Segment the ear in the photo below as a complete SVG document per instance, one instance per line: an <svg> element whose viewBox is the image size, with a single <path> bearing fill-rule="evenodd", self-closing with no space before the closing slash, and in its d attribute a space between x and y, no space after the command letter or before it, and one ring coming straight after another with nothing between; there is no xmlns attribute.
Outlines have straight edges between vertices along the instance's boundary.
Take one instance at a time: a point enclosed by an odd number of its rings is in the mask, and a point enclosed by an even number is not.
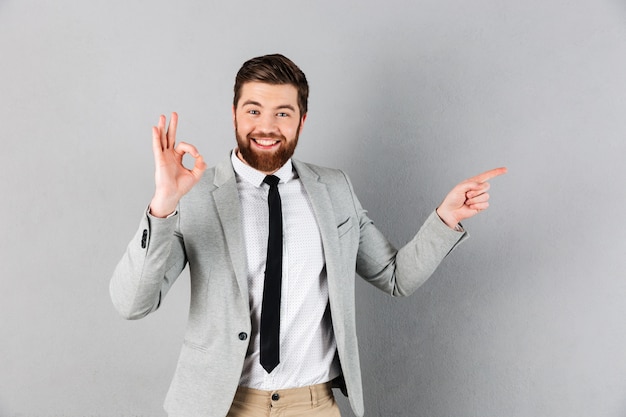
<svg viewBox="0 0 626 417"><path fill-rule="evenodd" d="M299 134L301 133L305 123L306 118L308 113L305 113L301 118L299 129Z"/></svg>
<svg viewBox="0 0 626 417"><path fill-rule="evenodd" d="M236 109L234 105L232 107L232 112L233 126L235 129L236 131Z"/></svg>

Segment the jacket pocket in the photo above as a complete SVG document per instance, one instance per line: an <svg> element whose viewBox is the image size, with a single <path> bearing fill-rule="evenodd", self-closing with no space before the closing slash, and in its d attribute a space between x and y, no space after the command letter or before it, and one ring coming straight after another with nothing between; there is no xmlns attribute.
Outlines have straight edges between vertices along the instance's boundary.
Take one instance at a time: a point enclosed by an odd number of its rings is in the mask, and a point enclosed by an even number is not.
<svg viewBox="0 0 626 417"><path fill-rule="evenodd" d="M354 226L353 221L352 223L352 218L349 217L338 225L337 228L338 237L340 238L350 231Z"/></svg>
<svg viewBox="0 0 626 417"><path fill-rule="evenodd" d="M184 346L193 350L203 352L207 352L208 350L207 348L186 339L182 342Z"/></svg>

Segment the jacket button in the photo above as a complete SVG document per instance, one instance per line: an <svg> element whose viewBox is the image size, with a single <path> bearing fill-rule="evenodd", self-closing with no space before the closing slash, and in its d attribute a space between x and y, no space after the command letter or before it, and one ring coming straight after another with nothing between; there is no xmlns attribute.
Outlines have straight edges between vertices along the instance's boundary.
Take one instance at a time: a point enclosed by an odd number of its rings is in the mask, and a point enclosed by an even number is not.
<svg viewBox="0 0 626 417"><path fill-rule="evenodd" d="M239 340L244 341L246 340L248 336L247 337L247 333L243 332L240 332L238 336Z"/></svg>
<svg viewBox="0 0 626 417"><path fill-rule="evenodd" d="M274 401L278 401L280 399L280 395L278 393L274 393L273 395L272 393L271 399Z"/></svg>

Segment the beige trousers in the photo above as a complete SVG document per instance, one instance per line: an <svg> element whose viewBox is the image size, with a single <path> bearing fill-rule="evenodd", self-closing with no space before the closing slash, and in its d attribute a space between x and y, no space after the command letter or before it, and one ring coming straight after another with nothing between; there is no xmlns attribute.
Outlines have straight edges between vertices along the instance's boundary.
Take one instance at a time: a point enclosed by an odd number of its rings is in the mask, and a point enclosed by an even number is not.
<svg viewBox="0 0 626 417"><path fill-rule="evenodd" d="M230 410L227 417L340 417L340 411L335 401L331 388L331 382L307 387L272 391L265 391L242 387L238 388Z"/></svg>

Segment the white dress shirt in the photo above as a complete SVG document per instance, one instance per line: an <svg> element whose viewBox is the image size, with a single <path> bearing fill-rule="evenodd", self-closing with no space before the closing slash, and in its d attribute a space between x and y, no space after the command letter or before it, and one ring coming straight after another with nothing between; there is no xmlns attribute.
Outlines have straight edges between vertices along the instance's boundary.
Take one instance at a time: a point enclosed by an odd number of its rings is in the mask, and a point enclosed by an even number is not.
<svg viewBox="0 0 626 417"><path fill-rule="evenodd" d="M260 364L259 333L269 226L268 199L269 186L262 182L266 175L243 163L236 155L236 149L231 158L236 175L241 205L241 213L246 251L252 330L249 347L240 381L241 386L264 390L295 388L327 382L340 375L340 367L336 352L336 344L332 328L324 254L320 233L308 196L290 160L274 175L280 178L278 186L282 204L283 224L283 266L280 333L280 363L269 375Z"/></svg>

